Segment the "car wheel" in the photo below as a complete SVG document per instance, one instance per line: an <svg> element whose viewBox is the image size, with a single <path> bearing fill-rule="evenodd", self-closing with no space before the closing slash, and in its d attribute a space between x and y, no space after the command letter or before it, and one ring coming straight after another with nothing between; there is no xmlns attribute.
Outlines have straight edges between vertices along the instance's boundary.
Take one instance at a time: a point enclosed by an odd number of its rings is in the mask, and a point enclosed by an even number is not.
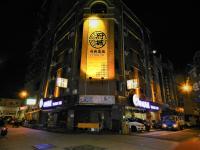
<svg viewBox="0 0 200 150"><path fill-rule="evenodd" d="M135 126L131 126L131 131L133 132L137 132L137 128Z"/></svg>

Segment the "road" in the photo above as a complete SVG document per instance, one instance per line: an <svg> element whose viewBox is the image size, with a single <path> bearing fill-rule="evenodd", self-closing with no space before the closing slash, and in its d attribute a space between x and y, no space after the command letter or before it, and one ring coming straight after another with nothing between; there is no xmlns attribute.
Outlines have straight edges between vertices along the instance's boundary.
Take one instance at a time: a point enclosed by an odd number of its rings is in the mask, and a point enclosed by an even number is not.
<svg viewBox="0 0 200 150"><path fill-rule="evenodd" d="M200 138L200 130L196 129L184 129L186 130L176 131L162 131L164 130L153 132L148 132L133 134L134 135L139 136L152 138L166 140L175 141L179 142L187 140L192 140L196 139L199 140Z"/></svg>
<svg viewBox="0 0 200 150"><path fill-rule="evenodd" d="M50 150L173 150L182 140L186 140L182 136L189 138L198 138L199 132L192 130L187 130L175 132L165 131L158 131L146 133L137 133L130 135L100 135L83 133L81 134L72 134L56 133L39 130L32 129L20 127L18 128L9 128L9 132L7 136L0 138L0 150L32 150L39 144L52 144ZM163 137L172 137L176 136L174 140L170 138L165 138Z"/></svg>

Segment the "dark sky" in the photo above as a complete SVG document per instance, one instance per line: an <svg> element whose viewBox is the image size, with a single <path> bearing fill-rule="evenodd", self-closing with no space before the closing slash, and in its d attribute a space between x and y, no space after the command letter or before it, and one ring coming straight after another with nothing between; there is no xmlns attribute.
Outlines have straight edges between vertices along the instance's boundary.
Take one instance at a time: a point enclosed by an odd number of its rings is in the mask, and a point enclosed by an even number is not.
<svg viewBox="0 0 200 150"><path fill-rule="evenodd" d="M186 1L174 2L166 1L154 2L142 0L138 1L124 0L142 22L148 27L151 32L152 48L157 50L167 57L173 62L175 70L178 72L184 71L186 64L191 63L195 51L200 50L199 38L200 32L200 25L199 21L200 17L200 13L198 10L198 4L191 1ZM1 2L0 7L1 28L0 29L1 38L0 59L0 97L16 97L18 92L23 88L28 61L28 52L31 48L33 39L37 29L37 21L38 21L36 13L41 2L36 0L25 0L15 1L7 0Z"/></svg>
<svg viewBox="0 0 200 150"><path fill-rule="evenodd" d="M0 45L1 43L0 52L0 97L6 97L10 98L12 97L16 97L18 92L22 89L24 84L25 74L28 62L28 52L31 48L33 39L36 32L37 26L37 18L36 11L37 13L39 2L32 0L24 1L26 0L14 1L8 0L6 1L2 1L0 5L0 13L1 23L0 30L1 40Z"/></svg>

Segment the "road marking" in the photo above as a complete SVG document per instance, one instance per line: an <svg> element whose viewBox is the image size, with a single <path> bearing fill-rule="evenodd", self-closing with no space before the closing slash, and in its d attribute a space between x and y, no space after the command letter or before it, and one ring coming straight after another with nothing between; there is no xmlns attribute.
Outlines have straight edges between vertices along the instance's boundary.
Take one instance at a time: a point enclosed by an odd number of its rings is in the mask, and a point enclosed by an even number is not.
<svg viewBox="0 0 200 150"><path fill-rule="evenodd" d="M191 130L189 129L184 129L186 130L176 131L167 131L163 130L161 131L154 131L146 133L139 133L135 135L138 135L152 136L163 136L172 134L183 133L186 131Z"/></svg>

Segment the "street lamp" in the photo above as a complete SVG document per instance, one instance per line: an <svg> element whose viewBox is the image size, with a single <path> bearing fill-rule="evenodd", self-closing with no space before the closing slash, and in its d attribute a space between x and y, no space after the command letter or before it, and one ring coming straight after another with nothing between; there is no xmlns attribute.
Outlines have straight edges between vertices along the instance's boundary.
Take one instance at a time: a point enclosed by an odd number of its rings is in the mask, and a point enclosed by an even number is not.
<svg viewBox="0 0 200 150"><path fill-rule="evenodd" d="M187 93L191 92L192 88L190 85L185 84L185 85L182 86L182 90L185 92L189 92Z"/></svg>
<svg viewBox="0 0 200 150"><path fill-rule="evenodd" d="M24 90L19 93L19 97L23 99L27 98L28 94L29 93L25 90Z"/></svg>
<svg viewBox="0 0 200 150"><path fill-rule="evenodd" d="M183 92L190 93L192 91L192 87L189 83L189 80L187 80L185 84L184 82L181 87L182 91Z"/></svg>

